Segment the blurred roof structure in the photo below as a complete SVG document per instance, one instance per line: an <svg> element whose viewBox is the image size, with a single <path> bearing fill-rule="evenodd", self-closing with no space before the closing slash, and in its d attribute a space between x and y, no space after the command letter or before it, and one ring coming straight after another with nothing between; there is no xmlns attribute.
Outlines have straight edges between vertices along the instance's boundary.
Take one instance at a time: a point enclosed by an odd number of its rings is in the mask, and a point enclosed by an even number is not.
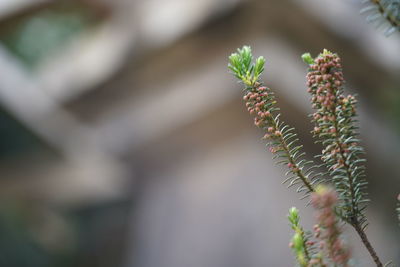
<svg viewBox="0 0 400 267"><path fill-rule="evenodd" d="M287 255L285 242L268 239L262 229L270 221L269 214L274 213L275 234L282 230L287 206L297 202L287 194L276 194L280 181L266 183L257 173L276 174L267 154L261 161L262 146L256 139L258 134L240 108L240 94L226 69L226 57L237 47L249 42L256 54L268 56L266 75L269 84L276 89L286 119L300 130L301 137L311 144L304 121L308 112L308 97L304 91L304 66L298 57L306 49L315 54L324 47L338 52L343 56L349 89L360 94L362 133L369 149L376 152L371 156L372 176L383 173L388 177L397 177L400 171L386 166L398 166L399 139L389 120L384 120L378 111L390 97L377 90L384 80L387 85L398 84L399 54L392 54L399 49L399 34L386 39L364 22L358 14L359 4L352 0L329 1L329 9L318 0L286 1L194 0L170 0L167 5L164 0L128 1L99 1L111 14L98 25L78 35L60 51L37 66L35 70L29 70L4 47L0 47L0 103L9 113L53 151L42 161L34 154L15 159L9 164L0 167L1 173L9 178L0 180L0 195L27 198L41 198L48 203L79 207L116 199L130 198L135 184L140 187L137 207L140 220L132 231L131 242L132 250L141 242L141 258L134 254L127 261L128 266L152 267L161 262L163 267L196 266L189 264L196 260L199 266L224 266L225 260L242 258L236 266L244 266L253 260L254 266L260 266L266 259L261 249L255 250L242 244L234 248L237 256L220 249L225 242L232 244L242 241L267 247L279 243L268 255L280 252ZM381 203L392 201L378 193L388 188L392 195L397 189L371 179L372 196L378 200L374 210L377 224L387 218L389 212L377 209ZM0 16L16 14L29 5L36 5L31 1L8 1L8 7ZM374 229L374 238L381 242L389 236L387 230ZM208 265L200 260L214 250L227 254L226 259L212 253ZM254 225L253 231L264 233L249 240L242 239ZM220 233L226 216L233 222ZM215 246L205 239L212 237L222 241ZM275 207L258 206L273 200ZM395 246L384 252L394 256ZM181 261L182 250L190 255ZM189 240L193 232L198 233L195 240ZM378 166L384 156L385 164ZM237 229L239 234L230 239ZM191 247L200 248L188 252ZM280 263L277 257L274 267ZM172 233L164 236L164 231Z"/></svg>
<svg viewBox="0 0 400 267"><path fill-rule="evenodd" d="M0 46L0 69L3 74L0 84L0 101L7 110L45 143L62 155L61 161L56 161L54 171L38 172L32 171L32 176L40 176L31 180L35 185L23 182L22 188L19 179L7 179L3 188L7 194L15 194L15 190L25 193L33 190L32 194L51 197L55 201L87 202L89 195L98 200L97 195L112 196L125 188L123 180L116 182L118 177L125 177L124 167L113 159L114 155L107 152L117 149L113 147L104 148L104 142L98 138L99 131L84 123L72 113L65 109L63 103L72 101L85 92L108 80L123 65L139 35L141 40L139 51L146 53L150 43L155 44L154 49L169 43L206 22L211 10L217 13L222 11L226 12L226 8L211 1L204 1L195 5L184 1L174 1L169 11L163 9L164 15L151 16L153 7L161 4L156 1L148 1L144 4L124 1L106 2L99 1L95 6L95 1L73 1L77 3L89 4L96 8L108 9L111 15L97 27L87 29L75 37L49 58L41 61L34 69L28 68L4 46ZM39 11L51 12L51 8L58 5L62 7L71 3L67 1L11 1L2 3L2 16L11 21L26 9L34 10L27 15L34 18ZM163 30L154 28L157 23L161 25L167 21L175 21L178 25L187 25L185 29L172 24L168 33ZM20 176L17 169L12 168L8 170L9 176ZM51 190L47 189L48 180L53 180L58 177ZM107 129L113 127L115 120L100 127ZM233 6L238 1L228 0L224 2L229 6ZM87 177L96 177L94 181L87 180L87 186L83 186ZM35 192L39 188L46 188L45 192ZM21 24L34 23L33 18ZM192 21L182 24L182 20L192 19ZM44 32L57 29L43 28ZM150 14L150 16L142 16L138 14ZM188 17L176 17L183 14ZM80 190L73 190L77 185Z"/></svg>

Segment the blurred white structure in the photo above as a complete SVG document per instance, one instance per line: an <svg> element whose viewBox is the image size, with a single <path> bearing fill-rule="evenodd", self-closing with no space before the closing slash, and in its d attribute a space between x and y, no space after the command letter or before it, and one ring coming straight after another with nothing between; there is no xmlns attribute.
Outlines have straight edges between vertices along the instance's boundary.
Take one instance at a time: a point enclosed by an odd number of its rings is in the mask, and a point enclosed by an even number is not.
<svg viewBox="0 0 400 267"><path fill-rule="evenodd" d="M226 69L226 57L244 42L252 45L256 54L267 56L266 82L277 91L286 118L301 131L308 132L304 121L309 110L308 97L304 89L304 66L298 57L306 49L339 48L348 55L347 63L360 54L360 65L369 70L380 70L384 77L376 77L372 71L369 77L345 65L349 77L357 77L347 85L355 91L360 79L376 82L383 78L392 81L399 67L398 55L390 57L399 48L398 35L386 39L364 22L354 1L331 1L325 6L318 0L285 1L195 0L101 1L111 9L110 17L99 26L78 37L57 55L44 62L31 74L5 49L0 46L0 103L44 141L62 155L61 159L28 171L24 168L2 169L2 174L22 178L0 181L0 195L41 197L53 204L80 205L127 197L132 183L140 174L144 184L138 210L139 220L134 222L130 243L132 254L126 262L128 266L140 263L137 267L238 266L260 266L271 257L270 266L280 266L282 256L287 264L292 263L285 239L276 240L286 228L285 214L290 205L298 204L296 196L280 185L279 172L257 139L258 135L239 103L240 91ZM388 156L387 161L395 167L399 162L397 155L398 140L388 124L377 115L373 105L361 104L362 135L378 157ZM390 231L377 226L389 212L372 206L373 218L373 239L382 245L396 243ZM0 16L10 15L34 1L0 1ZM394 257L396 246L390 246L382 252ZM391 178L400 172L394 169ZM202 27L209 22L212 27Z"/></svg>

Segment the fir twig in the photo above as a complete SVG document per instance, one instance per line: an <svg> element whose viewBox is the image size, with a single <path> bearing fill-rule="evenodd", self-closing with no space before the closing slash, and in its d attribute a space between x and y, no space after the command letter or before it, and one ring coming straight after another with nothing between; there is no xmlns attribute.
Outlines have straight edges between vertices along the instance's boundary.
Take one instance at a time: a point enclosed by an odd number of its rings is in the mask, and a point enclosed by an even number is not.
<svg viewBox="0 0 400 267"><path fill-rule="evenodd" d="M364 0L363 3L369 3L359 12L364 13L370 13L367 17L367 22L372 23L376 23L377 28L386 22L390 25L386 29L384 33L387 36L391 35L391 34L400 29L400 0Z"/></svg>
<svg viewBox="0 0 400 267"><path fill-rule="evenodd" d="M366 247L377 265L377 266L383 266L373 248L367 238L365 231L367 225L367 221L364 213L367 201L365 189L367 185L364 173L365 168L363 165L364 159L360 157L364 152L359 143L356 121L356 100L352 95L343 96L343 86L344 82L340 58L337 55L325 50L315 60L308 54L303 55L304 61L309 64L309 71L307 75L308 92L312 95L311 101L316 112L312 115L315 126L313 131L314 135L324 147L321 157L322 161L326 164L340 198L339 211L342 218L348 223L354 227Z"/></svg>
<svg viewBox="0 0 400 267"><path fill-rule="evenodd" d="M237 78L245 85L243 98L250 113L255 116L254 121L255 125L266 132L264 138L269 140L269 147L278 163L286 165L290 170L285 174L289 177L284 181L289 187L299 185L297 192L304 192L304 197L313 194L313 206L321 211L319 218L320 226L326 231L323 237L329 243L327 249L329 257L335 265L347 266L349 255L339 239L340 230L337 226L336 214L355 229L373 259L378 267L383 266L368 239L365 232L367 221L364 213L368 201L366 191L367 182L365 180L364 169L363 148L359 145L355 98L351 95L343 96L343 89L344 81L340 59L337 55L325 50L315 60L308 54L303 55L303 60L309 64L308 85L315 111L312 117L315 124L314 135L324 147L321 158L328 170L339 197L339 201L336 206L336 195L332 195L330 191L324 190L316 193L316 187L321 181L322 174L313 172L315 168L320 167L305 159L305 153L301 151L302 147L293 129L280 120L279 108L275 106L276 102L273 92L260 82L260 76L264 69L265 59L259 56L254 63L250 47L245 46L229 57L230 62L228 67ZM291 210L290 220L295 233L292 242L292 247L296 253L296 257L300 266L326 266L321 254L315 254L305 232L298 224L298 215L295 210Z"/></svg>
<svg viewBox="0 0 400 267"><path fill-rule="evenodd" d="M263 86L259 78L264 69L265 58L259 57L253 64L253 58L250 47L245 46L241 49L238 49L237 53L234 53L229 57L230 63L228 67L232 72L245 86L244 91L245 95L243 98L246 102L246 106L251 115L255 116L254 121L255 125L265 131L265 139L269 140L270 151L275 154L274 158L278 160L277 164L282 164L287 166L289 170L286 174L289 177L284 181L289 187L298 185L297 192L303 192L303 197L307 197L310 193L315 191L314 186L321 181L321 176L313 170L315 166L312 161L305 160L305 153L301 150L302 146L298 144L298 139L295 130L280 120L279 108L275 106L276 103L274 93L268 88Z"/></svg>
<svg viewBox="0 0 400 267"><path fill-rule="evenodd" d="M302 267L306 267L310 265L313 247L313 243L309 239L305 232L299 223L300 220L298 208L292 207L289 211L288 217L291 227L295 233L289 245L292 249L296 257L298 264Z"/></svg>

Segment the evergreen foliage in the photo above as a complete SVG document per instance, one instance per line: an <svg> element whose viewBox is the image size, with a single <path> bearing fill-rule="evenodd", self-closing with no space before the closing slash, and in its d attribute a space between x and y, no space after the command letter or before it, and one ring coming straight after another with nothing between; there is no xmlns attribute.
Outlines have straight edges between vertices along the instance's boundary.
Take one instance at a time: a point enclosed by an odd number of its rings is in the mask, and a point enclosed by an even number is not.
<svg viewBox="0 0 400 267"><path fill-rule="evenodd" d="M322 255L317 252L317 248L315 247L315 243L312 239L312 232L306 232L300 224L300 218L298 208L292 207L289 211L288 218L291 227L294 232L292 239L289 245L295 255L297 263L302 267L315 266L323 266L323 262Z"/></svg>
<svg viewBox="0 0 400 267"><path fill-rule="evenodd" d="M341 200L339 207L339 211L343 219L347 222L353 225L360 225L363 229L367 224L366 218L364 212L368 201L365 190L367 185L364 174L365 168L363 164L365 160L361 157L364 152L363 148L359 145L357 121L356 116L356 100L352 95L344 96L343 92L344 82L341 63L341 59L337 55L325 50L318 57L313 60L305 60L309 65L309 69L307 77L308 92L311 94L312 106L315 112L312 116L315 127L313 132L318 142L322 143L324 148L322 152L321 157L327 168ZM310 54L306 58L311 59Z"/></svg>
<svg viewBox="0 0 400 267"><path fill-rule="evenodd" d="M367 22L375 24L377 28L382 25L386 25L384 32L385 36L389 36L395 32L396 30L400 30L400 0L363 0L365 7L359 12L363 13L367 13L368 15L366 18Z"/></svg>
<svg viewBox="0 0 400 267"><path fill-rule="evenodd" d="M244 98L248 111L255 116L254 123L265 132L264 138L269 140L270 150L278 160L277 164L283 164L288 167L286 183L290 186L298 185L297 192L303 192L303 197L311 196L311 203L318 212L318 226L314 229L317 237L321 237L322 247L327 246L318 253L315 253L313 244L299 223L298 211L294 208L290 210L288 218L295 233L292 240L291 245L299 265L304 266L349 266L350 254L340 238L341 231L339 225L340 221L350 224L356 231L375 263L379 267L383 265L369 241L365 232L367 221L364 213L368 200L367 198L364 161L362 157L364 150L359 144L356 114L356 99L351 95L343 96L344 82L340 58L337 54L324 50L315 60L308 52L301 57L309 66L307 77L308 91L311 95L312 106L315 112L312 116L312 121L315 125L313 133L319 143L324 146L320 157L327 170L328 179L322 179L324 175L314 170L322 167L311 161L307 160L294 130L280 119L280 110L276 105L274 94L270 89L262 84L260 76L264 69L265 59L261 57L254 61L250 47L245 46L229 57L229 68L235 77L244 84ZM332 183L335 187L335 191L320 188L321 183ZM323 261L331 263L327 265Z"/></svg>
<svg viewBox="0 0 400 267"><path fill-rule="evenodd" d="M286 165L288 169L286 175L288 178L283 182L288 184L288 187L297 186L297 192L303 192L303 197L307 197L311 192L315 191L314 186L322 181L320 173L315 171L316 165L311 161L306 159L305 154L302 150L302 145L297 144L299 140L293 128L283 122L280 118L279 108L276 107L276 102L274 94L270 89L262 85L260 79L260 75L264 69L265 58L259 57L253 64L253 58L250 47L245 46L241 49L238 49L237 53L233 53L229 58L229 68L236 77L245 85L244 92L244 98L248 111L255 116L254 121L255 125L260 128L265 132L264 139L268 140L268 145L278 164Z"/></svg>

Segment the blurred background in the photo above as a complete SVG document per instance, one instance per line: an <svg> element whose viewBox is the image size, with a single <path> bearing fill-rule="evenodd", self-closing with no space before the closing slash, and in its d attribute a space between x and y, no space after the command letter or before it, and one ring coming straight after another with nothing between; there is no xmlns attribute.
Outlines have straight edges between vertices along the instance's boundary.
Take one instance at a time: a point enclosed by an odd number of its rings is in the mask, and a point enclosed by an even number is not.
<svg viewBox="0 0 400 267"><path fill-rule="evenodd" d="M400 264L400 231L394 210L396 197L400 190L400 75L400 36L397 32L388 39L358 14L362 5L359 0L322 1L318 0L121 0L0 0L0 267L232 267L293 266L294 260L288 247L291 231L286 220L287 211L292 206L300 207L305 226L313 227L313 211L295 193L281 185L283 172L273 162L261 139L262 133L254 126L241 100L241 87L227 71L227 56L245 43L251 45L256 56L263 55L267 60L264 80L276 93L286 121L296 127L310 155L319 153L309 133L312 127L307 116L310 111L305 85L305 66L299 55L307 51L315 55L325 47L342 55L348 92L358 93L361 133L367 151L370 198L368 235L384 261L393 260ZM354 245L357 266L372 266L369 257L350 228L346 235L349 244Z"/></svg>

